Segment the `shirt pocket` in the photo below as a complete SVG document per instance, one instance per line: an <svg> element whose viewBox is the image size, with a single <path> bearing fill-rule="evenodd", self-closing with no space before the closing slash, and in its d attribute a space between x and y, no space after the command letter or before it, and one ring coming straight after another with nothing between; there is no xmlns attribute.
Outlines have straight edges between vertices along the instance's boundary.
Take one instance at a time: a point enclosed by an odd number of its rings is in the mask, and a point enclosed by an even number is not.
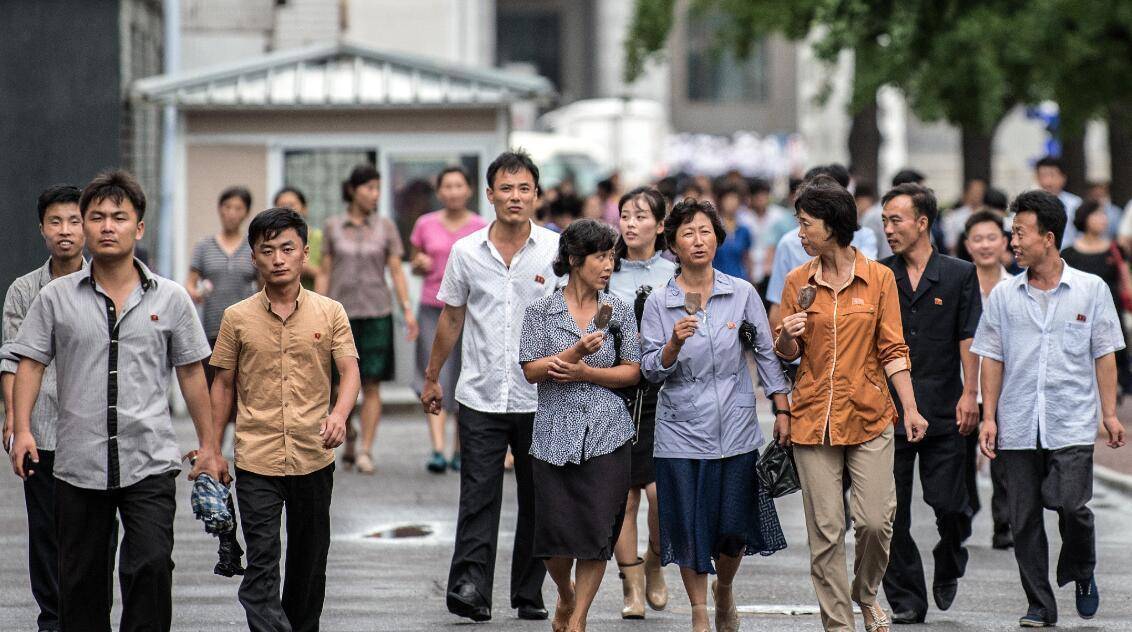
<svg viewBox="0 0 1132 632"><path fill-rule="evenodd" d="M849 305L841 308L838 326L840 331L839 336L847 336L857 340L864 339L871 340L872 333L875 329L877 314L876 305L866 303Z"/></svg>
<svg viewBox="0 0 1132 632"><path fill-rule="evenodd" d="M1091 343L1091 324L1080 322L1069 321L1064 323L1064 327L1061 338L1063 352L1070 356L1077 357L1084 355L1090 349Z"/></svg>

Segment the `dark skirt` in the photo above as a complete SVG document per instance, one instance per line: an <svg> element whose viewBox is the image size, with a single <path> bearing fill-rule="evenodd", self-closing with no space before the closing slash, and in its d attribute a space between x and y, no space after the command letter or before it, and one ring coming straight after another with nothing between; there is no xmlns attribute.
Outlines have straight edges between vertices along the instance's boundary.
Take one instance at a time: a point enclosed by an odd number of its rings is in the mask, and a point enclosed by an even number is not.
<svg viewBox="0 0 1132 632"><path fill-rule="evenodd" d="M395 365L394 358L393 319L392 315L382 317L350 320L354 341L359 357L360 376L363 382L388 381L394 379Z"/></svg>
<svg viewBox="0 0 1132 632"><path fill-rule="evenodd" d="M628 443L611 453L589 459L580 464L552 465L538 459L531 458L535 501L534 557L542 559L561 557L582 560L608 560L612 558L614 546L619 536L625 512L630 466L630 447Z"/></svg>
<svg viewBox="0 0 1132 632"><path fill-rule="evenodd" d="M704 459L655 458L657 486L661 554L662 564L675 563L681 567L694 569L699 573L715 573L713 561L721 555L735 557L756 554L769 555L787 546L772 499L761 488L756 471L758 450L747 453L723 459Z"/></svg>
<svg viewBox="0 0 1132 632"><path fill-rule="evenodd" d="M638 396L634 402L634 407L631 411L636 428L636 435L632 444L630 484L631 489L642 488L655 482L656 477L653 459L653 453L655 433L655 418L657 401L659 389L652 388L638 390Z"/></svg>

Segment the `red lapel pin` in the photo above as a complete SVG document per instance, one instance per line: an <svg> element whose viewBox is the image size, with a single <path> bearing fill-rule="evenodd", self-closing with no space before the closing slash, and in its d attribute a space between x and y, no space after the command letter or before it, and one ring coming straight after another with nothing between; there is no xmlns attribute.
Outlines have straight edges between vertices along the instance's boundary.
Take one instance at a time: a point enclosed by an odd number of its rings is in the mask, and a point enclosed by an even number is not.
<svg viewBox="0 0 1132 632"><path fill-rule="evenodd" d="M155 313L154 313L150 315L150 319L155 322L159 321L159 316Z"/></svg>

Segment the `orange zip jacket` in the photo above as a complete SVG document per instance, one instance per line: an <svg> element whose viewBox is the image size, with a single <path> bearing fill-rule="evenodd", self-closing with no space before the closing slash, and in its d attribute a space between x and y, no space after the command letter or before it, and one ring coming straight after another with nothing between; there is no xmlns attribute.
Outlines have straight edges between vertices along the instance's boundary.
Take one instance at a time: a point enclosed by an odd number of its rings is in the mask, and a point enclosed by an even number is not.
<svg viewBox="0 0 1132 632"><path fill-rule="evenodd" d="M806 330L798 340L801 361L791 396L791 441L803 445L858 445L879 436L886 426L896 423L897 415L885 378L910 369L909 348L904 342L897 286L891 269L855 251L856 257L849 283L838 291L823 280L820 259L816 258L790 272L786 279L781 307L784 315L798 313L798 291L808 284L817 288L816 297L808 312Z"/></svg>

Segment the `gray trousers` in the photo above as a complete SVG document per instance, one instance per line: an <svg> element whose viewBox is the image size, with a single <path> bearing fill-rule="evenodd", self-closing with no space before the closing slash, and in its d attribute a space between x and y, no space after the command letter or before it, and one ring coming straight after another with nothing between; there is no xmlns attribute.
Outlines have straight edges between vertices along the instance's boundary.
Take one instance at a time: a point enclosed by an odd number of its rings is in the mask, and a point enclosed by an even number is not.
<svg viewBox="0 0 1132 632"><path fill-rule="evenodd" d="M1094 515L1086 505L1092 497L1094 445L1068 447L1057 450L998 450L997 457L1005 470L1015 555L1030 611L1039 613L1049 622L1057 621L1057 605L1049 579L1048 544L1043 521L1043 508L1057 512L1062 545L1057 564L1056 577L1059 586L1092 577L1095 565Z"/></svg>

